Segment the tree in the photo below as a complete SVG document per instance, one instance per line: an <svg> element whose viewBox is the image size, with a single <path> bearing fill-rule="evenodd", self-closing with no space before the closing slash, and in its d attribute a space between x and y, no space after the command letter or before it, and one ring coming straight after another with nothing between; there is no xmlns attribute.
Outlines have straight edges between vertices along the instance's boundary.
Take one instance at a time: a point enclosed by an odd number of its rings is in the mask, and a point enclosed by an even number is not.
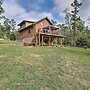
<svg viewBox="0 0 90 90"><path fill-rule="evenodd" d="M88 47L90 47L90 28L87 26L86 25L85 33L87 44Z"/></svg>
<svg viewBox="0 0 90 90"><path fill-rule="evenodd" d="M0 0L0 16L3 12L4 14L4 10L2 6L4 0Z"/></svg>
<svg viewBox="0 0 90 90"><path fill-rule="evenodd" d="M58 23L56 21L52 19L51 21L53 25L56 25Z"/></svg>
<svg viewBox="0 0 90 90"><path fill-rule="evenodd" d="M1 14L4 13L4 10L2 6L4 0L0 0L0 21L3 17ZM4 35L3 30L4 27L1 25L1 21L0 23L0 38L3 38Z"/></svg>
<svg viewBox="0 0 90 90"><path fill-rule="evenodd" d="M68 8L67 8L62 12L65 13L65 22L67 26L68 24L68 27L71 23L71 13L70 13Z"/></svg>
<svg viewBox="0 0 90 90"><path fill-rule="evenodd" d="M17 40L16 39L16 36L14 32L11 32L10 36L10 40L13 41Z"/></svg>
<svg viewBox="0 0 90 90"><path fill-rule="evenodd" d="M85 22L80 19L78 20L77 20L76 24L77 30L80 30L78 31L83 32L85 29Z"/></svg>
<svg viewBox="0 0 90 90"><path fill-rule="evenodd" d="M9 38L10 36L10 30L11 28L9 23L9 19L7 18L5 18L5 20L3 24L3 28L4 26L3 31L3 32L5 35L4 39L5 38Z"/></svg>
<svg viewBox="0 0 90 90"><path fill-rule="evenodd" d="M73 34L73 46L75 46L76 42L75 44L76 38L76 23L78 19L79 21L80 17L78 15L79 9L82 4L83 3L79 3L78 0L74 0L72 4L71 5L74 9L72 12L71 10L72 14L72 22Z"/></svg>
<svg viewBox="0 0 90 90"><path fill-rule="evenodd" d="M16 30L15 29L16 21L13 19L11 19L11 20L4 16L2 16L2 13L4 13L4 10L2 6L4 0L0 0L0 20L3 20L3 22L0 22L0 38L6 38L11 39L9 38L15 38L16 34L18 37L18 33L14 31ZM11 33L11 32L15 32L16 33ZM14 40L16 39L12 39Z"/></svg>
<svg viewBox="0 0 90 90"><path fill-rule="evenodd" d="M13 19L10 20L11 32L14 32L15 30L16 21Z"/></svg>
<svg viewBox="0 0 90 90"><path fill-rule="evenodd" d="M3 30L4 27L1 25L0 26L0 38L3 38L4 35Z"/></svg>
<svg viewBox="0 0 90 90"><path fill-rule="evenodd" d="M71 47L72 43L72 35L73 37L72 33L71 22L72 16L68 8L67 8L62 12L65 13L65 24L66 26L62 28L66 29L63 31L66 31L66 38L67 36L66 40L66 44L70 45Z"/></svg>

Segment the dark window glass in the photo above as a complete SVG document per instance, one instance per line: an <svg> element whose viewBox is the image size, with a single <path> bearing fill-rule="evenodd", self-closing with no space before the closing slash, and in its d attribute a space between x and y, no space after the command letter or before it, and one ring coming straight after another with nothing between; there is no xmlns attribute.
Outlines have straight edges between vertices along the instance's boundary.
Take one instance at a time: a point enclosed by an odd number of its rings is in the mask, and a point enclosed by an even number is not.
<svg viewBox="0 0 90 90"><path fill-rule="evenodd" d="M28 33L31 33L31 30L28 30Z"/></svg>

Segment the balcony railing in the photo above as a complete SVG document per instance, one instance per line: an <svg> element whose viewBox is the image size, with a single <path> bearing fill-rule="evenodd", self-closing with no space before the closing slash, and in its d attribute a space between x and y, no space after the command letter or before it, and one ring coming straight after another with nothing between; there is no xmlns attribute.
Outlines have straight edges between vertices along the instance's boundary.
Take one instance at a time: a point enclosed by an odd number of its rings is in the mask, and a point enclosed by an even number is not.
<svg viewBox="0 0 90 90"><path fill-rule="evenodd" d="M42 29L44 30L39 30L38 33L42 33L51 34L61 35L59 31L60 30L48 30Z"/></svg>

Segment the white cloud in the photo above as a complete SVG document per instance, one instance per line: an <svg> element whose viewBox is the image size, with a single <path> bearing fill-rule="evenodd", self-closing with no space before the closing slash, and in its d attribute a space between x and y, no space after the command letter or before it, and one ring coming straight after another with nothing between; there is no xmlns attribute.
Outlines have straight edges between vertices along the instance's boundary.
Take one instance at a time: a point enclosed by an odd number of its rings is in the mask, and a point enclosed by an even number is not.
<svg viewBox="0 0 90 90"><path fill-rule="evenodd" d="M6 17L10 18L14 18L16 21L18 23L23 20L34 20L34 21L38 20L47 16L50 18L52 18L52 14L50 13L43 12L43 13L33 11L27 12L26 12L25 8L22 8L15 0L11 0L9 1L5 0L4 5L3 3L4 10L5 8L5 13L4 13ZM43 3L43 2L42 1L42 3Z"/></svg>
<svg viewBox="0 0 90 90"><path fill-rule="evenodd" d="M5 13L4 13L6 17L11 18L17 19L18 22L21 18L20 17L20 15L22 15L25 11L26 10L22 8L14 1L16 0L11 0L9 1L5 0L4 5L3 3L3 7L5 11Z"/></svg>
<svg viewBox="0 0 90 90"><path fill-rule="evenodd" d="M57 11L58 12L60 17L64 18L64 16L63 11L68 8L70 10L72 10L71 3L74 1L72 0L67 0L69 1L65 0L53 0L55 5L54 10L55 11ZM80 2L82 0L77 0Z"/></svg>
<svg viewBox="0 0 90 90"><path fill-rule="evenodd" d="M3 6L5 10L5 15L9 18L14 18L17 22L18 23L23 20L25 19L26 20L35 20L33 21L38 20L46 16L47 16L52 19L53 18L52 14L55 12L58 12L60 17L64 18L63 10L66 10L64 9L69 8L71 10L72 9L71 4L73 1L74 0L53 0L54 4L55 5L53 10L50 12L44 12L42 13L33 11L27 12L25 8L21 7L16 1L17 0L5 0ZM90 0L83 0L84 1L84 2L80 9L80 13L79 13L82 19L86 21L88 17L89 15L90 17ZM38 6L41 6L39 5L44 3L44 0L37 0L39 1L34 3L37 5L33 5L32 3L32 6L36 6L36 8L42 8ZM78 1L82 1L82 0L78 0ZM59 20L58 22L60 22Z"/></svg>
<svg viewBox="0 0 90 90"><path fill-rule="evenodd" d="M58 12L60 17L64 18L63 9L64 11L67 7L69 10L72 10L71 3L74 1L72 0L53 0L55 4L54 11L57 11ZM80 10L79 14L84 21L86 21L86 25L88 25L88 20L87 22L88 15L90 18L90 0L78 0L78 1L83 3L80 9Z"/></svg>
<svg viewBox="0 0 90 90"><path fill-rule="evenodd" d="M69 1L65 0L53 0L55 4L54 11L58 12L60 17L64 18L64 16L63 12L66 8L71 9L71 5L70 5L72 2L72 0L67 0Z"/></svg>
<svg viewBox="0 0 90 90"><path fill-rule="evenodd" d="M50 13L43 12L43 13L31 11L32 12L24 13L21 15L19 16L22 18L30 20L34 20L34 21L38 20L47 16L47 17L52 18L52 14Z"/></svg>
<svg viewBox="0 0 90 90"><path fill-rule="evenodd" d="M34 3L32 3L28 5L28 7L33 9L35 10L39 10L43 7L40 6L45 3L45 0L38 0Z"/></svg>
<svg viewBox="0 0 90 90"><path fill-rule="evenodd" d="M90 0L82 0L84 1L82 6L80 10L80 14L82 18L82 19L86 21L86 25L88 25L88 20L87 20L89 16L90 18ZM90 21L89 20L89 22L90 22Z"/></svg>

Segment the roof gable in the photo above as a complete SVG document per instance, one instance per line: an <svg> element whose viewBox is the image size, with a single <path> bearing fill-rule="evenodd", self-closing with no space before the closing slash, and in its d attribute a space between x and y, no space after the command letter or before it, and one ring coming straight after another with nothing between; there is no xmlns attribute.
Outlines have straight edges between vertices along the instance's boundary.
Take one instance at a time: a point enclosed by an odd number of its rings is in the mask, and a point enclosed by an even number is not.
<svg viewBox="0 0 90 90"><path fill-rule="evenodd" d="M48 18L49 17L46 17L36 22L24 20L20 23L17 25L19 26L24 23L29 22L29 23L33 23L33 24L28 26L24 28L22 28L18 31L21 31L29 27L33 27L32 26L37 24L37 23L41 22L46 19L50 24L50 25L54 25L52 23Z"/></svg>
<svg viewBox="0 0 90 90"><path fill-rule="evenodd" d="M35 23L34 24L34 25L46 19L51 25L53 25L51 21L46 17L40 20Z"/></svg>

